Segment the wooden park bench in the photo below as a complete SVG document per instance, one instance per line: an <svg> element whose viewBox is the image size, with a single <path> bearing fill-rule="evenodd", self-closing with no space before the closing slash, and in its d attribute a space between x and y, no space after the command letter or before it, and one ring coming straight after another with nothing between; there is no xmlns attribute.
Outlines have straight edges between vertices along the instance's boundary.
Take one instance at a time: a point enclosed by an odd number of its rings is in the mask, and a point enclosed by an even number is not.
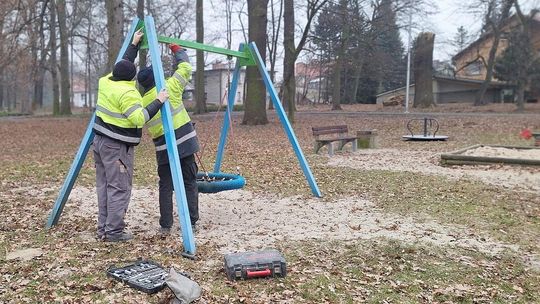
<svg viewBox="0 0 540 304"><path fill-rule="evenodd" d="M314 149L316 155L322 147L328 145L328 152L331 157L334 153L333 142L339 142L338 150L342 150L345 145L350 142L352 143L352 151L357 151L357 136L348 136L348 129L347 125L338 125L336 126L312 127L313 136L315 137L315 144Z"/></svg>

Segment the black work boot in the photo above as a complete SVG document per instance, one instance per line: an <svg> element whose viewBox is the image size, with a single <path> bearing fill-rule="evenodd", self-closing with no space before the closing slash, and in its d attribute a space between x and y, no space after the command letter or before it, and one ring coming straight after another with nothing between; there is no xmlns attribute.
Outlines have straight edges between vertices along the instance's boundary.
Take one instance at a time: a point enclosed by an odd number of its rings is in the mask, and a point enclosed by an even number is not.
<svg viewBox="0 0 540 304"><path fill-rule="evenodd" d="M131 233L127 232L121 232L123 233L112 235L105 235L104 240L106 242L119 242L128 241L132 239L133 239L133 235Z"/></svg>

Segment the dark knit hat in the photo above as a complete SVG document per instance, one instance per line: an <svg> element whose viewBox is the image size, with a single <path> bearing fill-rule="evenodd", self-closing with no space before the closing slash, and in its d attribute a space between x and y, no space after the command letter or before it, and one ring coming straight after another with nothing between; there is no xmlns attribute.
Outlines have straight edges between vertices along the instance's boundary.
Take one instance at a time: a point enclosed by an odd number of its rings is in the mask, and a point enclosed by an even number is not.
<svg viewBox="0 0 540 304"><path fill-rule="evenodd" d="M136 69L135 64L128 60L123 59L121 60L115 64L113 71L113 77L114 77L119 80L133 80L136 75Z"/></svg>
<svg viewBox="0 0 540 304"><path fill-rule="evenodd" d="M152 66L150 66L140 70L137 76L137 80L142 87L147 90L148 89L152 88L155 84Z"/></svg>

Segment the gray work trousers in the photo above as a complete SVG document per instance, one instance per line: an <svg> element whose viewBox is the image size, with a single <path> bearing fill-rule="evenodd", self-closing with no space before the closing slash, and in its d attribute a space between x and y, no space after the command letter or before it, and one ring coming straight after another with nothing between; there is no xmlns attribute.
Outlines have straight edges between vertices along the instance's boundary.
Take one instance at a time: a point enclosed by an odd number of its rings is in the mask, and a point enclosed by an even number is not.
<svg viewBox="0 0 540 304"><path fill-rule="evenodd" d="M122 233L125 227L124 217L128 207L131 195L134 157L134 147L110 138L96 134L93 142L94 156L96 171L96 187L98 199L98 224L97 229L98 237L113 237Z"/></svg>

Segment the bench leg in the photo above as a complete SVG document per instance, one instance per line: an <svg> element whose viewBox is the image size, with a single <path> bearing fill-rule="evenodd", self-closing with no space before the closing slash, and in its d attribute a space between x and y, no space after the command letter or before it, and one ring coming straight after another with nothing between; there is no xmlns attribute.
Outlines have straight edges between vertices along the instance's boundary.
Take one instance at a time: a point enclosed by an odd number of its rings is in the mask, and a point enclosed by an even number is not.
<svg viewBox="0 0 540 304"><path fill-rule="evenodd" d="M319 142L315 142L314 145L314 153L317 154L318 154L318 152L321 146L320 146Z"/></svg>
<svg viewBox="0 0 540 304"><path fill-rule="evenodd" d="M328 143L328 152L329 156L333 156L334 154L334 147L332 142Z"/></svg>
<svg viewBox="0 0 540 304"><path fill-rule="evenodd" d="M357 139L354 139L352 142L352 151L355 152L357 151Z"/></svg>

